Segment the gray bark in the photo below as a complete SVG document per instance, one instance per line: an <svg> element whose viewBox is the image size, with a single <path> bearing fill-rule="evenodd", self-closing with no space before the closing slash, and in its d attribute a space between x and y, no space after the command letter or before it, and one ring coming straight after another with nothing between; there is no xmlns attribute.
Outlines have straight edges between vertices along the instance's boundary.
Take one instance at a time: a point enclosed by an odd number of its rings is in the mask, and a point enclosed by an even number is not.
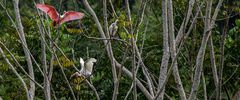
<svg viewBox="0 0 240 100"><path fill-rule="evenodd" d="M163 53L162 60L160 68L160 73L159 77L158 90L163 89L160 93L159 97L158 95L158 100L163 100L164 96L165 89L163 88L165 88L164 83L167 77L167 73L169 58L170 56L169 51L168 36L168 22L167 9L167 5L168 1L167 3L168 0L162 0L162 12L163 28Z"/></svg>
<svg viewBox="0 0 240 100"><path fill-rule="evenodd" d="M219 78L218 75L216 66L216 62L215 57L213 43L211 35L208 42L208 44L210 52L211 65L212 71L214 82L216 89L216 91L218 91ZM216 92L217 93L216 96L218 97L219 96L219 92Z"/></svg>
<svg viewBox="0 0 240 100"><path fill-rule="evenodd" d="M48 68L46 58L46 52L45 33L42 25L38 24L39 26L39 30L42 38L41 39L41 60L44 76L44 91L45 99L47 100L51 100L51 94L50 81L48 77L49 73L48 72Z"/></svg>
<svg viewBox="0 0 240 100"><path fill-rule="evenodd" d="M14 6L14 10L15 12L17 25L19 33L19 36L21 40L22 45L24 52L28 67L29 74L34 81L34 74L32 62L31 57L28 51L29 50L26 42L25 35L23 27L21 20L21 18L18 5L19 5L19 0L13 0ZM29 96L30 97L29 100L33 100L34 99L35 91L35 84L34 82L30 80Z"/></svg>
<svg viewBox="0 0 240 100"><path fill-rule="evenodd" d="M94 20L96 24L101 37L102 38L104 38L103 42L106 46L105 48L110 59L111 59L110 54L109 56L110 52L109 45L107 42L106 37L103 30L102 26L99 21L98 18L93 10L89 4L87 0L83 0L83 3L86 8L91 15L92 15L93 19ZM136 83L137 85L146 97L146 98L150 100L153 99L153 98L148 91L138 79L136 79ZM121 68L122 66L122 70L126 75L132 79L133 79L133 76L131 72L115 60L115 58L113 58L114 63L115 63L117 68Z"/></svg>
<svg viewBox="0 0 240 100"><path fill-rule="evenodd" d="M133 80L132 85L133 83L133 96L134 100L137 100L137 95L136 80L136 63L135 54L136 56L135 45L134 47L135 43L135 39L134 36L135 38L133 31L134 31L132 25L131 14L129 6L129 0L125 0L126 9L128 21L130 22L130 24L128 28L130 32L131 36L131 39L130 39L132 47L131 50L132 48L132 68Z"/></svg>
<svg viewBox="0 0 240 100"><path fill-rule="evenodd" d="M19 79L21 81L24 88L26 92L27 99L30 100L30 98L31 98L29 93L28 90L27 86L25 82L21 76L19 74L14 67L10 62L4 53L1 47L0 48L0 52L3 58L9 66L10 68ZM0 97L0 99L1 99L1 98Z"/></svg>
<svg viewBox="0 0 240 100"><path fill-rule="evenodd" d="M176 54L177 56L176 51L176 45L174 31L174 26L173 15L172 0L168 0L168 21L169 37L170 49L171 57L173 64L173 73L175 81L177 85L177 89L179 93L181 100L186 100L186 97L184 89L182 83L182 82L179 74L177 61ZM173 60L176 59L176 61Z"/></svg>
<svg viewBox="0 0 240 100"><path fill-rule="evenodd" d="M223 81L222 83L223 74L224 64L225 57L224 52L225 44L225 40L227 36L227 32L229 23L229 19L226 19L226 22L224 27L222 36L221 37L220 48L221 52L220 50L221 54L220 61L219 76L219 81L217 82L219 82L217 90L219 90L217 92L219 96L218 95L217 99L223 99L220 97L222 97L221 93L222 87L223 83L222 85Z"/></svg>
<svg viewBox="0 0 240 100"><path fill-rule="evenodd" d="M114 84L114 88L113 93L112 100L117 100L117 97L119 93L118 92L119 86L119 82L117 76L116 65L114 61L113 62L114 57L111 44L111 40L109 40L107 44L109 46L108 50L109 48L109 57L111 61L112 71ZM104 25L106 36L106 37L110 38L110 36L108 26L107 8L107 4L106 0L103 0L103 6L104 10L103 8L104 20Z"/></svg>
<svg viewBox="0 0 240 100"><path fill-rule="evenodd" d="M197 57L195 66L196 68L195 70L193 82L190 95L188 99L191 100L195 100L196 98L197 91L199 86L201 74L202 73L202 69L204 57L207 43L208 39L211 34L211 31L215 23L215 20L217 16L223 1L224 0L219 0L218 4L216 8L213 16L212 19L209 29L204 31L203 37L199 51Z"/></svg>
<svg viewBox="0 0 240 100"><path fill-rule="evenodd" d="M195 2L195 0L190 0L188 5L188 9L187 14L184 21L182 23L178 32L178 34L176 38L176 45L178 45L183 37L184 37L184 33L187 25L189 21L192 14L192 12Z"/></svg>

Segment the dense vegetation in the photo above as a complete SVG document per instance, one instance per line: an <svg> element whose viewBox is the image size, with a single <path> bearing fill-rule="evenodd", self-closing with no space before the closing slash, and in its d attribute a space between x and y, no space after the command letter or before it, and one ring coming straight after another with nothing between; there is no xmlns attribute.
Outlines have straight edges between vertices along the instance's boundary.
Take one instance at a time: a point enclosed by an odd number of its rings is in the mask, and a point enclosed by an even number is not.
<svg viewBox="0 0 240 100"><path fill-rule="evenodd" d="M191 95L195 100L193 89L195 81L195 74L200 70L201 75L200 82L197 87L196 99L222 99L230 100L235 93L240 89L240 30L240 1L236 0L224 0L215 19L213 17L218 5L222 0L188 0L106 0L45 0L36 1L32 0L28 1L20 0L18 5L20 13L21 19L17 19L16 4L17 0L0 0L0 51L4 51L0 55L0 96L3 100L20 99L28 99L26 90L24 88L23 83L14 71L18 73L26 84L29 90L31 87L31 74L29 74L29 62L26 54L28 53L33 67L34 79L40 85L35 84L35 92L34 99L68 99L68 100L75 99L87 100L98 99L95 93L96 91L100 99L107 100L112 98L121 100L126 99L132 100L137 98L141 100L156 98L160 89L160 83L165 83L160 78L165 65L169 74L165 74L167 80L163 91L164 95L164 99L184 99L184 96L191 99ZM58 27L51 26L51 19L35 7L35 4L43 1L47 4L54 6L60 14L69 10L79 11L85 14L84 18L80 20L68 22ZM92 76L83 80L79 78L70 78L73 73L77 72L76 68L81 69L79 60L81 56L85 60L96 57L97 61L94 65ZM206 51L204 51L202 64L198 64L199 53L201 50L204 38L207 33L210 34L207 40ZM173 18L174 26L171 26L171 14L168 5L168 12L164 12L163 1L168 1L169 5L173 5ZM115 35L110 34L110 38L107 31L110 25L117 20L118 28ZM47 79L51 82L50 98L46 94L47 92L44 87ZM177 62L177 66L181 81L181 85L176 82L175 62ZM100 23L100 28L94 16L86 5L86 1L90 4ZM169 58L168 56L167 64L163 64L165 57L166 43L169 45L168 50ZM183 38L176 40L182 25L185 26L183 29ZM188 19L187 17L191 1L195 1L192 8L191 14ZM26 41L26 45L21 34L21 29L18 23L22 24ZM172 55L172 44L173 42L175 46L176 60ZM167 43L164 35L166 32L165 25L168 26L168 32ZM181 95L179 86L183 86L185 94ZM164 21L164 13L167 13L168 21ZM207 21L214 25L207 27ZM105 39L101 32L101 28L104 31ZM70 85L75 95L75 98L69 86ZM175 36L171 43L171 35ZM208 7L209 2L212 2L212 6ZM209 17L207 11L211 9ZM171 27L174 28L172 34L171 33ZM216 68L216 73L214 73L214 65ZM105 15L103 13L107 13L107 20ZM26 48L30 52L25 52ZM47 75L52 72L52 76ZM104 7L106 1L106 10ZM105 27L107 21L108 23L107 27ZM217 73L217 79L214 78ZM119 81L119 87L114 87L117 86ZM129 5L125 2L129 1ZM133 81L136 77L137 81ZM86 80L91 83L89 85ZM117 92L113 92L118 88ZM145 92L143 88L147 89ZM128 92L130 93L127 98Z"/></svg>

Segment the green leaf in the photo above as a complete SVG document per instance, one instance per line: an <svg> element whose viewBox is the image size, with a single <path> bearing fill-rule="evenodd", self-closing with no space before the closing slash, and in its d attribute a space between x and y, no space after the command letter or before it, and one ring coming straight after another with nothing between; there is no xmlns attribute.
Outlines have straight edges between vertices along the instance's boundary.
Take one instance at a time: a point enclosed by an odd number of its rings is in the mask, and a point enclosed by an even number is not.
<svg viewBox="0 0 240 100"><path fill-rule="evenodd" d="M7 88L5 87L3 86L5 85L0 85L0 95L5 95Z"/></svg>
<svg viewBox="0 0 240 100"><path fill-rule="evenodd" d="M127 39L127 34L124 32L120 32L120 34L119 34L121 39Z"/></svg>
<svg viewBox="0 0 240 100"><path fill-rule="evenodd" d="M240 19L236 19L238 20L235 20L235 24L239 27L240 27Z"/></svg>

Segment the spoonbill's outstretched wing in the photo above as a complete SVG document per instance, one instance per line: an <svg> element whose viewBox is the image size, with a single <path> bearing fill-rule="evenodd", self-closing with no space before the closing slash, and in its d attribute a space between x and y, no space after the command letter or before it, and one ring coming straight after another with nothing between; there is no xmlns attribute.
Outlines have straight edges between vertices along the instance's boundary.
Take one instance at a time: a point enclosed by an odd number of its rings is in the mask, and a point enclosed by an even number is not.
<svg viewBox="0 0 240 100"><path fill-rule="evenodd" d="M60 24L62 24L62 23L74 20L82 19L84 15L84 13L72 11L67 11L69 12L65 12L61 20L60 19Z"/></svg>
<svg viewBox="0 0 240 100"><path fill-rule="evenodd" d="M49 17L53 20L57 22L59 21L59 15L55 8L52 6L44 4L37 4L36 7L41 10L47 14L48 14Z"/></svg>

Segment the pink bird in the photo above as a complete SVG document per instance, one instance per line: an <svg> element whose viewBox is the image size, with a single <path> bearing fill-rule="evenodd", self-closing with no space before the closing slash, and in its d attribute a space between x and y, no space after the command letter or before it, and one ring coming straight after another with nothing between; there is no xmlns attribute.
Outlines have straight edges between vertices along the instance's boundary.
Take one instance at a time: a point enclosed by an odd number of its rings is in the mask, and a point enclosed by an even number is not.
<svg viewBox="0 0 240 100"><path fill-rule="evenodd" d="M48 14L48 15L53 21L52 25L55 26L58 24L59 25L64 24L62 23L67 22L69 21L82 19L84 15L84 13L73 11L69 11L65 12L61 17L54 7L49 5L43 4L37 4L36 7L41 10L45 13Z"/></svg>

